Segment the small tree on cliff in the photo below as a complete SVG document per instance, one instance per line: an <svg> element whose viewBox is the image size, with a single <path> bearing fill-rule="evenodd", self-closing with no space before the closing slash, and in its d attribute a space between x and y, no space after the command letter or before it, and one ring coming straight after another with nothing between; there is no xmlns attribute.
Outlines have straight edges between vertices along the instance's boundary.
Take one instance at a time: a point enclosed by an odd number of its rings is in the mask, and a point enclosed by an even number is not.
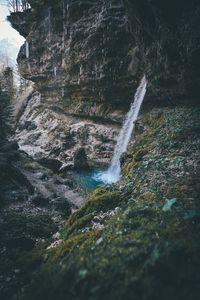
<svg viewBox="0 0 200 300"><path fill-rule="evenodd" d="M30 8L30 6L27 0L8 0L8 6L10 10L10 11L15 12L25 11L26 10Z"/></svg>
<svg viewBox="0 0 200 300"><path fill-rule="evenodd" d="M6 69L1 72L0 77L0 139L1 139L5 138L7 134L11 133L12 113L12 109L11 102L13 95L14 88L13 87L13 72L11 68L7 67Z"/></svg>

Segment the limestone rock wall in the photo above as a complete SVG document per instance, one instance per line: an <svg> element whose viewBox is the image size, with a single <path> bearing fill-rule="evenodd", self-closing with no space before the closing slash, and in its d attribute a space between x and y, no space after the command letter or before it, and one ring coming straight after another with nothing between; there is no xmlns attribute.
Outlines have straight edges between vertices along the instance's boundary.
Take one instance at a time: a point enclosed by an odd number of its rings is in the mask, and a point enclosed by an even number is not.
<svg viewBox="0 0 200 300"><path fill-rule="evenodd" d="M89 160L108 163L112 154L119 126L125 113L127 112L135 90L143 73L147 73L148 85L148 92L144 103L162 105L168 103L172 104L179 99L188 101L188 94L191 102L199 97L200 67L199 69L200 7L199 1L193 0L189 1L171 0L165 3L155 0L112 0L108 1L102 0L88 1L84 0L34 1L30 0L31 9L24 12L12 13L9 18L13 26L26 38L26 42L21 48L18 58L19 67L21 75L35 83L35 90L40 93L39 117L34 108L35 98L31 100L21 120L18 135L21 144L31 143L38 149L41 137L35 128L35 137L30 139L30 134L24 126L26 121L36 123L41 132L57 132L56 135L48 133L48 138L44 139L46 155L52 155L50 147L56 148L55 142L60 135L58 145L64 144L61 135L66 135L69 130L74 132L73 144L63 151L63 146L55 153L60 159L64 157L64 161L73 160L73 154L81 144L80 140L84 140ZM100 133L102 137L100 144L94 137ZM52 127L57 126L56 129L48 128L49 119ZM108 139L112 142L108 145L103 141ZM85 140L85 131L89 137ZM80 132L84 132L80 139Z"/></svg>
<svg viewBox="0 0 200 300"><path fill-rule="evenodd" d="M130 32L128 19L123 1L118 0L106 1L89 1L62 0L58 1L29 1L32 8L25 12L12 14L9 18L15 28L27 39L21 48L18 58L19 69L23 77L34 82L36 91L40 93L40 96L34 96L30 101L20 121L17 136L21 147L30 154L38 156L43 156L57 157L67 164L73 162L73 155L77 148L84 146L91 164L104 164L110 162L119 126L125 113L128 109L132 96L137 86L140 77L139 73L139 62L136 58L133 64L133 43ZM26 126L27 122L34 124L33 127ZM57 149L53 155L51 148Z"/></svg>
<svg viewBox="0 0 200 300"><path fill-rule="evenodd" d="M106 1L102 0L98 1L89 1L61 0L59 1L43 1L39 4L32 4L33 8L27 12L15 14L12 14L10 18L13 22L13 24L25 37L27 42L22 47L18 57L18 61L21 73L24 77L37 83L37 88L45 94L47 90L54 94L56 100L69 109L77 111L77 103L80 105L78 112L82 112L82 106L87 106L89 111L94 102L98 104L103 102L108 110L114 102L115 107L110 109L112 110L125 102L129 105L131 96L138 82L139 61L135 60L134 67L132 61L133 54L130 51L133 47L128 18L123 1L119 0ZM29 51L28 58L26 51L28 46Z"/></svg>
<svg viewBox="0 0 200 300"><path fill-rule="evenodd" d="M64 167L73 168L74 164L74 156L78 149L84 149L87 157L87 162L89 166L98 166L107 165L111 158L114 147L114 142L117 136L119 126L113 122L102 123L103 120L95 121L85 118L75 117L54 106L47 106L43 103L41 93L35 92L30 99L24 112L19 120L16 136L21 150L23 150L31 156L39 160L45 158L49 158L58 160L62 162Z"/></svg>
<svg viewBox="0 0 200 300"><path fill-rule="evenodd" d="M199 98L200 68L200 50L199 46L200 34L200 2L197 0L186 1L188 0L170 0L166 1L154 0L124 0L127 12L133 39L139 50L139 58L149 80L148 93L148 100L152 103L156 100L156 105L169 103L173 104L179 100L183 101L185 99L187 103Z"/></svg>

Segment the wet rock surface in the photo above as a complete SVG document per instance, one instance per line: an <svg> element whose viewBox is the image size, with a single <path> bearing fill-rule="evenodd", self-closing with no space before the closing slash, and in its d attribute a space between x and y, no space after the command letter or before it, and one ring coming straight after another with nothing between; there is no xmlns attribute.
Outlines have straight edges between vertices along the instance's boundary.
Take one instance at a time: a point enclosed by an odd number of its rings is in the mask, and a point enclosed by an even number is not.
<svg viewBox="0 0 200 300"><path fill-rule="evenodd" d="M33 9L24 13L12 14L9 18L15 28L19 29L18 23L21 17L21 32L27 40L29 47L29 58L26 57L26 46L24 45L21 49L18 59L21 74L28 79L36 82L46 95L51 97L53 90L55 93L55 98L61 100L66 107L70 106L73 111L89 110L93 110L94 103L106 103L108 108L112 111L111 102L120 104L124 101L128 104L134 87L137 83L137 74L138 66L135 59L135 70L129 68L131 57L129 53L132 44L133 44L123 1L117 0L107 1L79 1L71 0L69 1L58 1L56 4L50 1L44 1L32 3ZM26 27L27 15L29 13L30 25ZM23 33L23 21L27 31ZM47 88L51 89L51 95L47 89ZM80 107L76 107L75 102ZM124 105L121 106L123 110Z"/></svg>
<svg viewBox="0 0 200 300"><path fill-rule="evenodd" d="M0 266L1 271L0 280L0 291L1 299L8 300L15 290L22 282L25 284L29 277L29 270L32 272L37 265L41 263L43 259L41 255L46 246L52 239L52 235L57 232L74 209L75 209L82 203L85 196L81 191L71 184L70 179L64 178L54 173L29 157L18 149L19 148L16 142L7 142L6 140L1 142L0 149L0 163L1 173L0 178L1 182L0 189L0 255L1 253ZM31 252L38 248L35 253Z"/></svg>
<svg viewBox="0 0 200 300"><path fill-rule="evenodd" d="M50 1L30 2L33 7L25 12L12 13L9 19L14 27L24 35L26 42L21 48L18 58L20 72L23 77L34 82L37 93L33 94L19 122L17 139L21 148L30 155L40 158L57 158L71 168L73 167L73 157L78 148L85 147L88 164L92 166L108 164L111 158L118 131L124 114L128 108L135 89L140 79L138 61L136 56L133 68L132 56L128 51L134 47L123 2L114 0L107 2L103 0L99 1L63 1L59 0L56 4Z"/></svg>
<svg viewBox="0 0 200 300"><path fill-rule="evenodd" d="M119 109L126 110L141 77L145 71L149 80L150 101L160 101L162 105L168 101L172 101L173 97L182 98L189 94L193 98L197 98L199 94L197 86L199 82L199 51L198 42L200 35L200 6L197 0L187 1L178 0L161 3L157 0L153 1L146 0L138 1L121 0L103 1L60 1L55 4L50 1L44 1L32 3L33 9L23 13L11 14L10 20L15 28L19 29L18 23L21 17L21 31L29 44L29 57L26 58L25 44L21 49L18 60L23 76L37 83L37 87L41 91L46 101L53 103L65 110L84 115L94 115L99 116L104 110L104 116ZM23 33L23 24L27 31ZM30 21L27 27L28 16Z"/></svg>
<svg viewBox="0 0 200 300"><path fill-rule="evenodd" d="M153 1L145 0L140 1L134 0L124 0L127 11L128 17L133 39L134 39L136 46L132 51L137 51L139 59L145 70L149 83L148 87L149 91L147 101L151 105L172 105L174 101L188 102L194 101L198 104L199 92L197 87L200 81L199 64L200 51L198 47L200 35L200 5L199 1L193 0L189 2L186 0ZM188 101L188 95L191 100Z"/></svg>
<svg viewBox="0 0 200 300"><path fill-rule="evenodd" d="M200 9L198 1L194 0L190 2L177 0L162 4L158 1L128 1L114 0L107 2L103 0L99 1L64 1L59 0L56 4L51 1L29 1L33 8L24 12L12 13L9 19L14 27L22 33L27 40L19 52L18 61L21 75L35 83L35 90L40 91L31 97L18 126L18 136L20 147L31 155L46 158L49 154L51 159L56 156L70 168L73 168L73 157L76 150L86 144L86 154L90 165L107 164L112 156L113 146L116 140L117 124L121 123L124 114L128 109L135 90L143 74L146 73L148 81L148 93L145 101L147 106L173 104L174 98L188 102L187 95L190 95L190 102L197 102L199 95L198 87L199 83L199 50L198 43L200 35ZM105 144L104 140L111 140Z"/></svg>
<svg viewBox="0 0 200 300"><path fill-rule="evenodd" d="M53 105L46 106L40 93L35 92L30 99L24 111L19 120L16 135L21 150L26 152L47 167L57 172L61 167L72 169L77 166L76 156L78 149L85 148L85 159L87 162L88 166L98 166L107 165L112 156L116 138L119 131L119 124L112 121L102 121L83 118L73 116L61 110L57 111Z"/></svg>
<svg viewBox="0 0 200 300"><path fill-rule="evenodd" d="M82 146L82 148L77 149L75 153L74 154L74 168L77 169L86 169L88 168L87 157L85 151L85 150Z"/></svg>
<svg viewBox="0 0 200 300"><path fill-rule="evenodd" d="M25 12L12 13L10 19L13 25L27 40L21 49L18 58L21 75L35 83L34 89L23 100L17 114L18 127L16 133L20 148L49 168L47 169L17 150L17 144L0 149L1 209L0 245L1 261L0 290L2 298L16 300L20 297L29 300L101 299L134 299L144 300L155 299L196 300L199 296L199 231L200 217L199 190L199 108L186 106L197 102L199 95L199 23L200 9L198 0L184 1L177 0L164 2L155 0L69 1L29 1L32 8ZM80 208L68 218L69 214L83 202L83 198L72 177L66 178L54 174L50 169L61 172L88 164L89 166L106 165L110 160L123 115L128 109L133 94L144 71L148 80L147 109L151 106L162 106L161 110L155 109L143 116L139 123L137 138L122 159L124 179L113 186L99 187ZM180 102L188 105L180 108ZM174 108L165 107L166 103Z"/></svg>
<svg viewBox="0 0 200 300"><path fill-rule="evenodd" d="M145 129L130 146L122 166L124 178L116 184L98 187L78 210L72 214L62 228L57 245L51 245L47 252L48 256L45 264L35 278L35 282L28 288L25 294L25 299L30 300L36 297L62 300L67 299L127 299L148 300L153 299L194 300L198 298L200 290L199 284L200 276L199 272L200 262L199 254L200 246L199 240L200 230L199 177L200 172L199 155L199 130L200 122L199 107L178 107L173 108L155 109L140 117L140 125ZM41 281L46 284L40 285Z"/></svg>

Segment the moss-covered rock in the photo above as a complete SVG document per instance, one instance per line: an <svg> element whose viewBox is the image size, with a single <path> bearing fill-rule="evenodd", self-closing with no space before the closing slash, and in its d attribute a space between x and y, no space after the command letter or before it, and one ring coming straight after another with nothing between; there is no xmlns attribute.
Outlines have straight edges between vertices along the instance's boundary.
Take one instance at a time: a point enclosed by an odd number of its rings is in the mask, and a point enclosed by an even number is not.
<svg viewBox="0 0 200 300"><path fill-rule="evenodd" d="M84 205L71 216L65 225L62 234L62 243L57 247L48 251L48 260L36 277L35 282L26 292L23 299L77 299L137 299L141 300L174 299L197 299L200 291L199 284L200 277L199 272L200 264L199 253L200 249L199 236L200 217L199 190L199 169L197 164L199 141L199 108L180 108L163 109L162 114L156 110L144 115L141 120L146 129L143 134L137 137L135 142L129 149L123 163L124 180L115 185L99 187L89 198ZM103 219L103 227L94 229L94 219L105 214L110 217ZM178 138L180 131L184 134L184 138ZM115 212L109 215L110 210Z"/></svg>

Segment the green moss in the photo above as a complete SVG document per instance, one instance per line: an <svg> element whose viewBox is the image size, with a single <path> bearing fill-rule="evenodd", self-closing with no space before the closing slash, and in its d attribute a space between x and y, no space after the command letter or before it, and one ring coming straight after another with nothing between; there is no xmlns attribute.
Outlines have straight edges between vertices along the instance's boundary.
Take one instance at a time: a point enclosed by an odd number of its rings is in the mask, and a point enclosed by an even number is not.
<svg viewBox="0 0 200 300"><path fill-rule="evenodd" d="M72 216L69 220L65 225L62 231L62 236L65 238L70 235L74 233L76 234L80 229L86 227L88 225L89 225L95 214L94 212L92 213L88 213L90 214L83 215L83 217L79 218L76 214L76 213L72 215Z"/></svg>
<svg viewBox="0 0 200 300"><path fill-rule="evenodd" d="M91 299L98 300L117 299L140 300L155 299L172 300L198 299L199 293L198 283L200 279L199 271L200 265L199 253L200 249L200 223L199 182L198 171L196 167L197 159L197 149L199 149L199 133L196 129L199 123L199 111L195 108L180 108L173 109L166 109L145 114L141 119L145 129L144 133L136 138L134 145L130 147L123 163L124 180L115 185L99 187L89 198L84 205L75 212L66 223L63 235L64 241L49 254L49 267L39 274L39 278L29 293L27 299L56 299L60 300L69 299ZM104 223L104 228L100 231L91 230L91 223L95 215L114 209L117 205L121 208ZM177 199L167 211L162 209L168 200ZM177 137L182 132L187 132L183 138ZM43 282L43 286L36 291L39 282Z"/></svg>
<svg viewBox="0 0 200 300"><path fill-rule="evenodd" d="M139 196L138 201L138 202L142 203L143 206L145 203L152 204L156 203L157 197L158 196L154 193L148 191L144 193Z"/></svg>
<svg viewBox="0 0 200 300"><path fill-rule="evenodd" d="M114 191L110 190L109 191L110 187L102 186L104 187L99 187L93 192L82 206L74 213L70 216L62 230L62 237L65 238L69 237L71 235L75 235L80 232L86 227L91 227L91 222L95 215L98 215L98 213L113 209L117 207L123 200L122 196L120 191Z"/></svg>
<svg viewBox="0 0 200 300"><path fill-rule="evenodd" d="M103 188L99 188L93 193L91 195L81 209L87 212L93 212L96 210L106 210L114 208L117 206L121 199L121 193L118 191L112 191L106 190Z"/></svg>
<svg viewBox="0 0 200 300"><path fill-rule="evenodd" d="M82 206L69 218L68 222L71 226L78 217L82 217L84 214L88 214L93 213L97 210L97 211L111 209L117 206L121 198L121 193L118 191L113 191L108 189L111 187L99 187L93 192Z"/></svg>
<svg viewBox="0 0 200 300"><path fill-rule="evenodd" d="M72 251L78 250L81 257L81 251L83 251L97 240L100 235L100 231L93 231L95 230L91 231L76 235L66 240L63 240L60 245L56 247L51 250L49 250L48 256L48 263L50 264L54 263L58 261L67 254L71 252Z"/></svg>
<svg viewBox="0 0 200 300"><path fill-rule="evenodd" d="M124 176L126 176L130 175L132 171L138 168L139 168L141 160L142 160L144 156L150 152L153 148L153 139L155 132L154 130L150 129L149 129L138 138L135 144L132 148L129 149L126 161L123 163L122 168L122 172Z"/></svg>

